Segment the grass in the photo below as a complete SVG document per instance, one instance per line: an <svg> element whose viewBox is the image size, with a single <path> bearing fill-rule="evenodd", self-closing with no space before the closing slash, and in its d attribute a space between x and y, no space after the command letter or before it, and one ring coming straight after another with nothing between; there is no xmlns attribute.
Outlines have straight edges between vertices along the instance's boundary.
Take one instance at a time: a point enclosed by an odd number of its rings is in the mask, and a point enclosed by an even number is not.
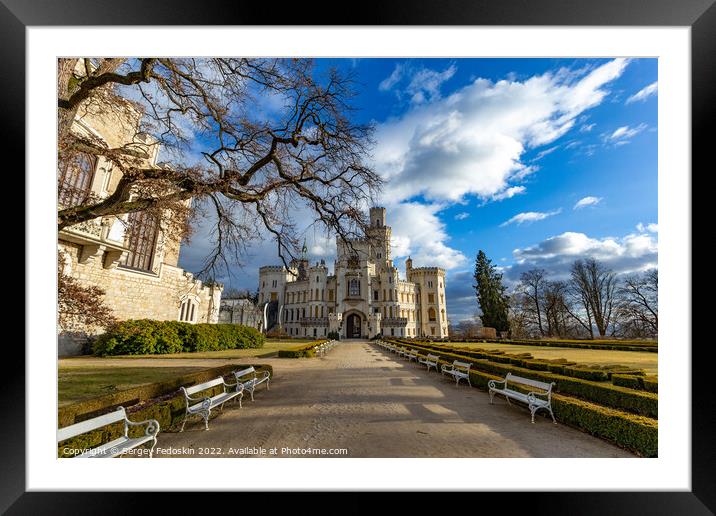
<svg viewBox="0 0 716 516"><path fill-rule="evenodd" d="M118 355L110 357L113 359L220 359L232 359L253 357L268 358L277 356L279 350L289 349L305 343L310 342L310 340L301 340L297 339L291 340L286 340L266 341L262 348L233 349L217 351L195 352L189 352L169 354L125 355ZM70 362L74 359L69 357L64 361ZM81 360L87 357L77 357L77 360Z"/></svg>
<svg viewBox="0 0 716 516"><path fill-rule="evenodd" d="M60 367L58 374L58 395L59 407L75 402L146 384L158 382L189 373L206 369L206 367L118 367L110 366L106 367L98 366L85 367L81 366L73 366L69 367Z"/></svg>
<svg viewBox="0 0 716 516"><path fill-rule="evenodd" d="M489 350L497 350L512 354L529 353L535 358L542 359L557 359L562 358L579 363L581 365L614 365L618 364L643 369L650 375L656 375L658 371L658 355L654 353L627 351L601 350L536 346L487 343L451 343L452 346L464 346Z"/></svg>
<svg viewBox="0 0 716 516"><path fill-rule="evenodd" d="M131 359L149 359L153 360L174 359L211 359L226 360L256 357L261 358L276 357L279 350L294 348L310 340L267 340L262 348L238 349L204 352L151 355L132 355L114 356L105 358L82 356L61 358L58 375L58 397L60 406L126 389L169 379L196 371L207 369L207 365L181 366L167 366L165 362L155 367L144 365L135 367L131 365Z"/></svg>

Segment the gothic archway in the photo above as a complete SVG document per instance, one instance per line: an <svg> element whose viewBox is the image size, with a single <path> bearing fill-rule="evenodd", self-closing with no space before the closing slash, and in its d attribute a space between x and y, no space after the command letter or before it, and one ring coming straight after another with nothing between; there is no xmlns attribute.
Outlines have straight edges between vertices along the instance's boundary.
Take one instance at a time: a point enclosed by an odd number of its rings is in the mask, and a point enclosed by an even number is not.
<svg viewBox="0 0 716 516"><path fill-rule="evenodd" d="M357 312L352 312L346 316L345 322L346 326L346 338L360 338L362 335L362 318Z"/></svg>

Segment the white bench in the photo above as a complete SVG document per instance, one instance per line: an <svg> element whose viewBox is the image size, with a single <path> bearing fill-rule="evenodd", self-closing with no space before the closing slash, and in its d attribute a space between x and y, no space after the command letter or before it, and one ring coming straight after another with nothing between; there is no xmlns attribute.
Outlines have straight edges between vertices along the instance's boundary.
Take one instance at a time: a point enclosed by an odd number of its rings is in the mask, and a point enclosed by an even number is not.
<svg viewBox="0 0 716 516"><path fill-rule="evenodd" d="M418 358L418 363L422 364L426 366L428 373L431 368L435 368L436 372L438 371L438 363L439 357L433 354L429 354L425 357Z"/></svg>
<svg viewBox="0 0 716 516"><path fill-rule="evenodd" d="M417 361L419 357L418 352L415 350L409 350L406 356L407 356L408 362L409 362L413 360Z"/></svg>
<svg viewBox="0 0 716 516"><path fill-rule="evenodd" d="M535 413L540 409L548 410L553 420L553 423L556 423L551 406L551 395L552 389L555 383L548 383L525 378L508 373L504 380L499 381L495 380L489 380L488 385L491 405L495 394L503 394L509 404L511 398L527 404L531 413L531 420L534 424ZM509 388L507 383L519 384L538 389L539 391L531 391L526 394Z"/></svg>
<svg viewBox="0 0 716 516"><path fill-rule="evenodd" d="M249 392L251 396L251 400L254 401L254 392L257 386L266 381L267 386L267 390L269 390L270 373L268 370L264 371L260 376L253 366L250 367L233 373L237 382L242 385L243 389ZM244 377L252 375L252 377L248 379Z"/></svg>
<svg viewBox="0 0 716 516"><path fill-rule="evenodd" d="M191 415L199 415L204 418L205 426L205 430L208 430L208 421L211 409L218 405L222 411L224 403L238 396L240 408L243 394L243 384L229 384L224 381L223 377L219 377L209 381L189 387L180 387L185 396L186 406L185 417L180 432L183 432L187 418ZM192 395L198 393L208 390L219 385L223 385L223 392L210 397L206 396L193 397ZM234 390L227 390L227 387L234 388Z"/></svg>
<svg viewBox="0 0 716 516"><path fill-rule="evenodd" d="M467 380L468 384L471 385L469 374L471 365L471 363L462 362L455 359L452 364L444 364L441 366L442 374L444 375L446 374L452 376L456 381L456 385L458 385L461 379Z"/></svg>
<svg viewBox="0 0 716 516"><path fill-rule="evenodd" d="M130 421L127 417L124 407L119 407L116 411L106 414L62 428L57 431L57 440L58 444L63 441L123 420L124 426L123 436L94 448L87 450L75 457L77 458L110 458L119 456L131 450L151 441L149 455L151 459L157 441L156 437L160 430L159 423L153 419L137 422ZM128 430L130 426L140 426L146 425L144 436L132 438L128 437Z"/></svg>

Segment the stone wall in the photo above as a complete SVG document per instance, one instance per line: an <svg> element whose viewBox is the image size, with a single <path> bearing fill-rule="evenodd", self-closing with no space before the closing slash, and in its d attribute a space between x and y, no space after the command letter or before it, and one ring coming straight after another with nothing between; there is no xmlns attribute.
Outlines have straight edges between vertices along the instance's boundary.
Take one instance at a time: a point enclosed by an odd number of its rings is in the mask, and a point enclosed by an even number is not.
<svg viewBox="0 0 716 516"><path fill-rule="evenodd" d="M104 268L102 256L91 259L84 263L78 263L82 245L60 241L58 247L69 255L64 271L71 276L76 278L83 284L97 286L105 291L105 304L113 310L115 317L121 320L134 319L178 320L182 301L189 297L197 303L196 323L217 323L222 286L205 285L183 269L164 263L160 263L155 274L125 269L121 267ZM100 330L93 328L66 328L61 330L58 339L58 355L72 355L80 353L83 342L90 336L98 334Z"/></svg>

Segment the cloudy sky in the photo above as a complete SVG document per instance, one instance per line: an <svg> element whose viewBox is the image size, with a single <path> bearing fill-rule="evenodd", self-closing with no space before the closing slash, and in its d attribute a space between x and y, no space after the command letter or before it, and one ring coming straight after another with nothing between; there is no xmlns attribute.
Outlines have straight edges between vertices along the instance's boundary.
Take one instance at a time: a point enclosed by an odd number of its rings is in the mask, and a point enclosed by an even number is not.
<svg viewBox="0 0 716 516"><path fill-rule="evenodd" d="M594 256L621 273L657 266L657 60L651 59L334 59L318 61L318 70L330 66L350 68L360 80L360 94L355 100L361 122L375 122L377 133L372 165L387 180L380 203L388 209L388 222L393 228L393 259L400 268L409 254L417 266L439 265L447 270L448 314L453 322L472 317L477 309L471 276L476 253L482 249L503 271L508 284L513 284L522 271L538 266L547 269L554 278L564 276L575 257ZM256 289L259 265L279 263L274 244L269 240L257 243L230 277L220 279L232 287ZM335 252L333 242L313 227L305 230L310 254L331 264ZM180 266L193 271L200 269L206 245L200 228L192 242L182 248ZM307 214L296 214L298 224L307 227L311 221Z"/></svg>

